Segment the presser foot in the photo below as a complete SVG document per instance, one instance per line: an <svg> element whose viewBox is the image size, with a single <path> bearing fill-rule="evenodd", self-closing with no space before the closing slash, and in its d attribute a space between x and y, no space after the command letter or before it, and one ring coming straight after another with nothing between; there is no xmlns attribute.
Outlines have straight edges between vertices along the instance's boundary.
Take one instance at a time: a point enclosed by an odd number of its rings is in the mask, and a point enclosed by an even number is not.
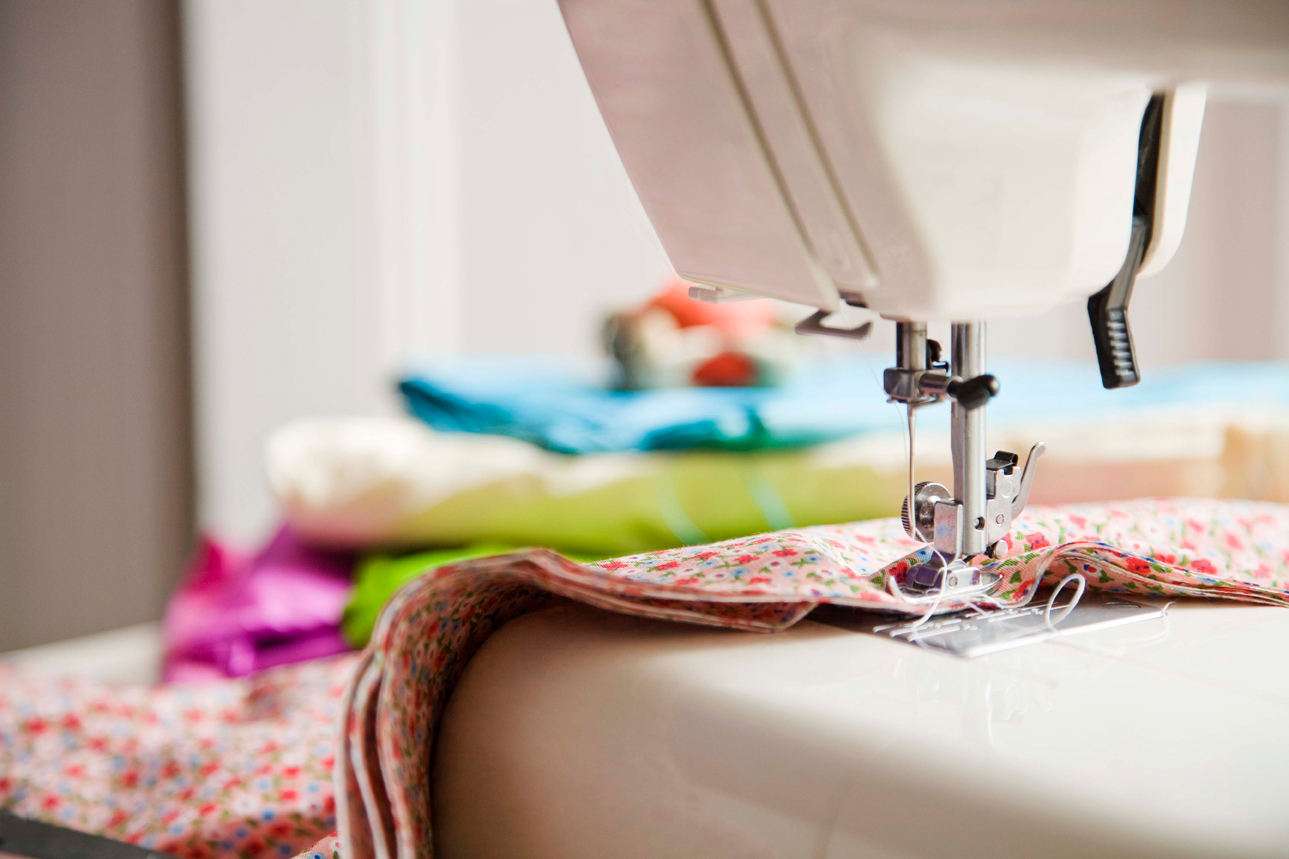
<svg viewBox="0 0 1289 859"><path fill-rule="evenodd" d="M1019 458L1015 453L999 451L985 463L985 514L983 522L971 523L986 533L985 555L998 558L999 543L1011 530L1012 523L1027 506L1035 475L1037 461L1046 450L1045 443L1039 442L1031 448L1021 472L1017 473ZM911 496L906 496L901 507L901 519L906 533L933 546L940 555L956 558L963 554L965 520L963 514L964 505L942 485L934 482L923 482L915 485Z"/></svg>
<svg viewBox="0 0 1289 859"><path fill-rule="evenodd" d="M943 559L939 556L934 556L930 561L910 567L897 587L899 596L906 601L915 603L966 600L975 600L986 596L1002 580L1000 574L980 569L960 559Z"/></svg>

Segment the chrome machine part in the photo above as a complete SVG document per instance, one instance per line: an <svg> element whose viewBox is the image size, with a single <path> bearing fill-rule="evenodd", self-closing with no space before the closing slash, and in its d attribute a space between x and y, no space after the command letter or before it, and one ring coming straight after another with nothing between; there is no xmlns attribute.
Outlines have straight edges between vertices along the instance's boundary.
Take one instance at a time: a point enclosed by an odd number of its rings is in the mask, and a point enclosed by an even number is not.
<svg viewBox="0 0 1289 859"><path fill-rule="evenodd" d="M997 610L986 614L962 613L934 618L921 624L916 621L882 622L877 614L866 616L846 616L825 611L817 616L820 622L840 625L843 617L850 628L969 658L977 657L1055 638L1095 631L1148 620L1161 620L1163 631L1168 630L1167 605L1149 601L1128 600L1113 594L1089 593L1079 598L1068 597L1062 602L1036 602L1023 606Z"/></svg>
<svg viewBox="0 0 1289 859"><path fill-rule="evenodd" d="M1038 458L1046 448L1041 442L1033 447L1021 473L1017 473L1018 456L1003 450L987 461L985 454L985 405L999 391L997 381L985 372L984 322L957 323L952 326L951 363L941 362L939 344L927 339L925 323L897 322L896 366L884 371L884 388L891 401L904 403L908 410L909 440L909 489L901 512L907 534L932 544L946 560L985 554L1006 534L1028 500ZM914 409L945 399L952 400L952 451L954 467L954 490L952 497L940 484L914 483L913 453Z"/></svg>
<svg viewBox="0 0 1289 859"><path fill-rule="evenodd" d="M896 321L896 366L885 369L883 384L890 401L906 405L909 437L908 491L901 512L905 532L934 546L941 559L936 568L986 553L1007 533L1014 518L1024 509L1033 482L1035 462L1045 449L1041 442L1032 448L1022 473L1017 475L1018 456L1003 450L987 461L985 455L985 405L999 390L997 381L985 372L984 322L954 323L951 329L951 362L942 362L940 344L928 338L926 322ZM953 494L940 484L914 482L915 409L946 399L952 400L952 453L954 468ZM830 314L822 309L797 325L798 332L857 338L868 336L871 322L849 329L830 328L822 323Z"/></svg>
<svg viewBox="0 0 1289 859"><path fill-rule="evenodd" d="M963 530L959 539L962 555L973 556L983 553L987 547L986 516L986 414L983 404L974 408L955 399L952 404L951 421L951 442L954 476L954 498L962 507ZM963 379L972 379L985 374L985 324L981 322L953 323L951 330L951 368L953 375Z"/></svg>
<svg viewBox="0 0 1289 859"><path fill-rule="evenodd" d="M937 502L953 500L949 490L941 484L933 482L921 482L915 486L912 493L913 503L911 513L908 495L904 500L901 509L901 518L905 533L929 543L935 541L935 512Z"/></svg>
<svg viewBox="0 0 1289 859"><path fill-rule="evenodd" d="M1015 454L1000 450L986 464L986 476L987 542L992 548L1010 530L1012 522L1023 510L1027 504L1035 474L1037 460L1047 449L1042 441L1031 447L1022 471L1018 476L1015 471L1019 459Z"/></svg>
<svg viewBox="0 0 1289 859"><path fill-rule="evenodd" d="M944 386L938 386L938 392L922 393L922 383L929 375L928 366L947 370L947 365L939 364L939 344L927 339L926 324L921 322L896 322L896 367L885 369L883 383L890 402L904 402L906 409L908 452L907 493L904 503L904 530L911 537L932 543L934 530L934 502L923 498L925 511L916 502L915 467L916 407L936 401L945 395ZM915 523L909 516L910 499L914 499L912 512L926 519L922 525ZM936 373L938 378L949 379L942 373ZM948 493L944 491L936 498L947 497Z"/></svg>
<svg viewBox="0 0 1289 859"><path fill-rule="evenodd" d="M938 343L927 338L926 324L919 322L896 322L896 366L885 369L883 380L885 392L892 401L904 403L911 409L937 401L944 396L944 390L949 381L947 374L948 365L939 361L940 347ZM928 376L933 378L926 391L923 387Z"/></svg>

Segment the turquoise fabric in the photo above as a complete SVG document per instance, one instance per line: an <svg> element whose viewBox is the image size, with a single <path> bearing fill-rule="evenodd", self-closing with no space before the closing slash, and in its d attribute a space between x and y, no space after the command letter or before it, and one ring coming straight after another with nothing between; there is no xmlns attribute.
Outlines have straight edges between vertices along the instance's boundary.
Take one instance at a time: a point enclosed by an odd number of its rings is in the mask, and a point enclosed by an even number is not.
<svg viewBox="0 0 1289 859"><path fill-rule="evenodd" d="M606 385L607 369L543 358L522 357L505 359L473 359L427 367L403 379L401 387L410 411L437 430L500 434L520 438L557 452L572 453L706 448L742 450L806 446L889 425L889 412L856 393L874 391L874 378L865 370L862 389L857 386L854 361L819 365L775 388L677 388L619 392Z"/></svg>
<svg viewBox="0 0 1289 859"><path fill-rule="evenodd" d="M796 372L781 386L770 388L681 388L618 392L607 385L608 366L526 356L471 358L427 366L405 377L400 386L409 410L436 430L499 434L519 438L564 453L694 449L746 450L799 447L873 431L900 429L899 411L884 398L880 376L889 356L873 354L816 362ZM1228 403L1289 404L1289 363L1209 363L1146 371L1143 383L1129 389L1105 391L1094 364L1003 359L992 361L989 368L1001 381L1000 395L990 404L990 421L1083 415L1161 406ZM933 407L919 411L920 427L947 423L949 409Z"/></svg>

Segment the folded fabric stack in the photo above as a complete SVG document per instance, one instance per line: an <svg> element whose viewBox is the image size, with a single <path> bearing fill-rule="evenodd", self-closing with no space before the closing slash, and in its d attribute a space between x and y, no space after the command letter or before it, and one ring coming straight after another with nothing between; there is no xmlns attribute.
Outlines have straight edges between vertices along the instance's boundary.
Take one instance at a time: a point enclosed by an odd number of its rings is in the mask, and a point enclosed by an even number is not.
<svg viewBox="0 0 1289 859"><path fill-rule="evenodd" d="M907 487L907 444L900 410L882 400L876 372L862 355L808 362L776 387L615 389L610 366L526 357L462 359L424 366L400 384L412 418L305 418L280 429L267 445L267 472L289 528L264 552L248 560L209 548L168 616L172 677L206 673L238 675L271 664L366 643L379 609L400 585L435 565L527 546L549 547L580 559L606 558L812 525L857 521L895 514ZM997 362L993 369L1004 384L989 413L992 446L1022 453L1039 440L1048 442L1032 501L1060 503L1155 496L1234 497L1289 501L1289 364L1207 364L1154 372L1136 389L1104 392L1093 365ZM917 478L951 482L946 408L931 408L919 417ZM296 584L314 593L301 601L279 598ZM350 592L347 577L356 569L357 587Z"/></svg>
<svg viewBox="0 0 1289 859"><path fill-rule="evenodd" d="M894 513L906 489L907 446L899 407L885 403L868 362L855 358L809 365L779 388L614 391L563 366L522 359L473 361L426 369L402 385L417 422L392 419L306 420L282 429L269 443L269 479L294 527L311 543L340 547L456 545L479 541L544 545L607 554L655 549L793 526L855 520ZM995 368L1005 385L989 412L993 445L1023 453L1038 439L1049 442L1034 500L1053 502L1162 495L1281 498L1288 487L1289 365L1198 365L1155 374L1136 389L1102 391L1094 365L1025 363ZM919 478L948 477L947 408L930 408L920 415L917 446Z"/></svg>

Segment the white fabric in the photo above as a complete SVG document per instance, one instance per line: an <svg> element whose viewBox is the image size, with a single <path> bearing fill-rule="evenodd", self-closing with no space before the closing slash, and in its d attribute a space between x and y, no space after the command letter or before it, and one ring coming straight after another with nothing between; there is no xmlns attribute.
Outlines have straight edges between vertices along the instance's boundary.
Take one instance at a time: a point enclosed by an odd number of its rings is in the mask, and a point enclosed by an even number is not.
<svg viewBox="0 0 1289 859"><path fill-rule="evenodd" d="M486 541L541 543L564 548L623 552L690 540L683 518L708 537L727 536L723 529L778 527L776 504L793 526L887 515L897 510L905 485L905 441L901 433L875 434L794 452L770 451L755 454L696 451L565 456L508 437L436 433L412 418L331 417L299 420L276 431L267 445L267 477L289 520L306 539L321 544L353 547L447 545ZM1289 421L1263 417L1259 423L1243 422L1219 410L1192 412L1169 410L1004 428L991 432L991 446L1024 454L1040 438L1048 443L1048 455L1042 458L1032 500L1053 503L1162 495L1289 498ZM952 483L947 438L941 431L917 433L918 478Z"/></svg>

